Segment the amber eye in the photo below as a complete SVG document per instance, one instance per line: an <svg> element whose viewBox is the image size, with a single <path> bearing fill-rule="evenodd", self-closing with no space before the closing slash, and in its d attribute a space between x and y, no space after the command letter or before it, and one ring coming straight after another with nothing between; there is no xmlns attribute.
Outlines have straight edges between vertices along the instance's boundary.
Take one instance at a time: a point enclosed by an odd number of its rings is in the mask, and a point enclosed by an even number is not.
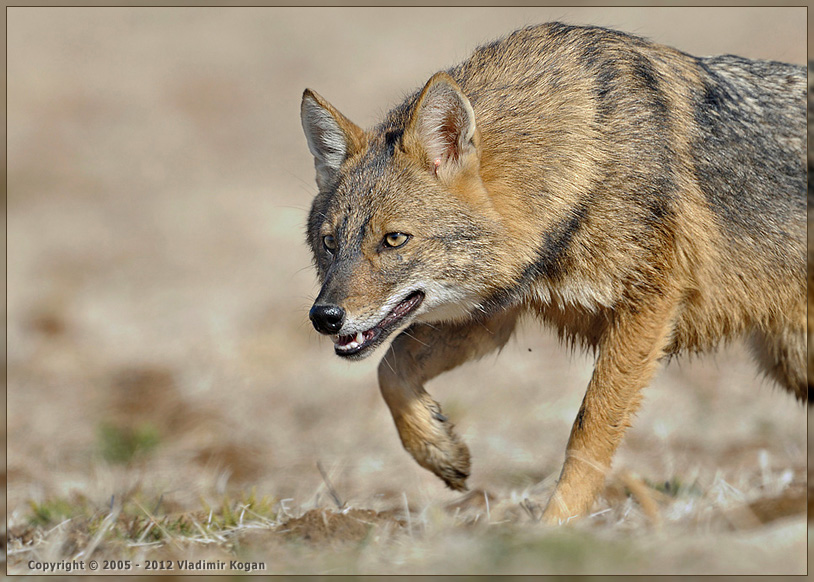
<svg viewBox="0 0 814 582"><path fill-rule="evenodd" d="M335 239L333 235L327 235L323 237L323 245L327 250L332 251L336 249L336 243Z"/></svg>
<svg viewBox="0 0 814 582"><path fill-rule="evenodd" d="M391 248L396 248L401 246L405 244L409 239L410 235L399 232L394 232L392 233L388 233L384 238L384 245Z"/></svg>

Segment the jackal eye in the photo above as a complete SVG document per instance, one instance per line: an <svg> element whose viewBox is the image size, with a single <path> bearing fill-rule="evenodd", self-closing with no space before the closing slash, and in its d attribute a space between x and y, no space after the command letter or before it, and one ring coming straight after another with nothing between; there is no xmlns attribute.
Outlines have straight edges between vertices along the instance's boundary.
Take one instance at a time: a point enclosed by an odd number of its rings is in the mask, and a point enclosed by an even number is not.
<svg viewBox="0 0 814 582"><path fill-rule="evenodd" d="M401 246L405 244L409 239L410 235L404 233L398 232L394 232L386 234L383 240L384 245L391 248L396 248Z"/></svg>
<svg viewBox="0 0 814 582"><path fill-rule="evenodd" d="M328 251L332 251L336 249L336 243L335 239L333 235L325 235L322 240L324 246Z"/></svg>

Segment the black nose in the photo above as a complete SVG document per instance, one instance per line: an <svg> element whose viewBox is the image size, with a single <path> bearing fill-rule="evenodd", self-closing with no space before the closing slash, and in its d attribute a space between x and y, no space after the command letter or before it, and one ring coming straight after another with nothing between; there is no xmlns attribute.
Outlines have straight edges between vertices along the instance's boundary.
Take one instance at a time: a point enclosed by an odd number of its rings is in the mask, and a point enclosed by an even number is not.
<svg viewBox="0 0 814 582"><path fill-rule="evenodd" d="M341 307L334 305L314 305L309 312L309 316L316 330L321 333L326 334L336 334L341 328L345 318L345 312Z"/></svg>

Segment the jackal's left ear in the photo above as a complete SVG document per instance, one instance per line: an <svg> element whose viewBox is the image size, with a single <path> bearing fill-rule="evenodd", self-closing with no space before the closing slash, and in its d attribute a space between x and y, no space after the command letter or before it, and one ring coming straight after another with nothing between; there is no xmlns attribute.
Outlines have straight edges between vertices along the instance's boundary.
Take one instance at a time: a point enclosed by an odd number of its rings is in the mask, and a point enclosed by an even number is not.
<svg viewBox="0 0 814 582"><path fill-rule="evenodd" d="M479 141L479 134L476 127L474 111L468 99L453 79L446 72L438 72L427 82L418 99L405 132L405 149L421 150L413 152L422 156L429 169L435 173L460 167L467 160L477 156Z"/></svg>
<svg viewBox="0 0 814 582"><path fill-rule="evenodd" d="M303 94L301 105L301 121L309 149L315 158L316 180L320 190L326 189L333 181L342 163L348 158L363 147L365 138L364 131L348 119L314 91L306 89Z"/></svg>

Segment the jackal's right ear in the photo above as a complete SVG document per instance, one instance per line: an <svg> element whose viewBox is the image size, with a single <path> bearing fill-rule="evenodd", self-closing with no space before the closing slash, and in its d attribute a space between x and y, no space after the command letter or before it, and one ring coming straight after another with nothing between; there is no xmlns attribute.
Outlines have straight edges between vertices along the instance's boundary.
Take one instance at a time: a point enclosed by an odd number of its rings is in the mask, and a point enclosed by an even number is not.
<svg viewBox="0 0 814 582"><path fill-rule="evenodd" d="M315 158L316 180L320 190L327 188L333 181L341 165L345 160L363 147L365 138L363 130L354 124L314 91L306 89L303 94L301 106L301 121L309 149Z"/></svg>
<svg viewBox="0 0 814 582"><path fill-rule="evenodd" d="M421 92L408 122L404 140L405 147L413 152L436 176L451 175L463 168L470 161L477 163L480 139L480 135L476 127L474 111L468 99L450 75L444 72L438 72L430 79Z"/></svg>

